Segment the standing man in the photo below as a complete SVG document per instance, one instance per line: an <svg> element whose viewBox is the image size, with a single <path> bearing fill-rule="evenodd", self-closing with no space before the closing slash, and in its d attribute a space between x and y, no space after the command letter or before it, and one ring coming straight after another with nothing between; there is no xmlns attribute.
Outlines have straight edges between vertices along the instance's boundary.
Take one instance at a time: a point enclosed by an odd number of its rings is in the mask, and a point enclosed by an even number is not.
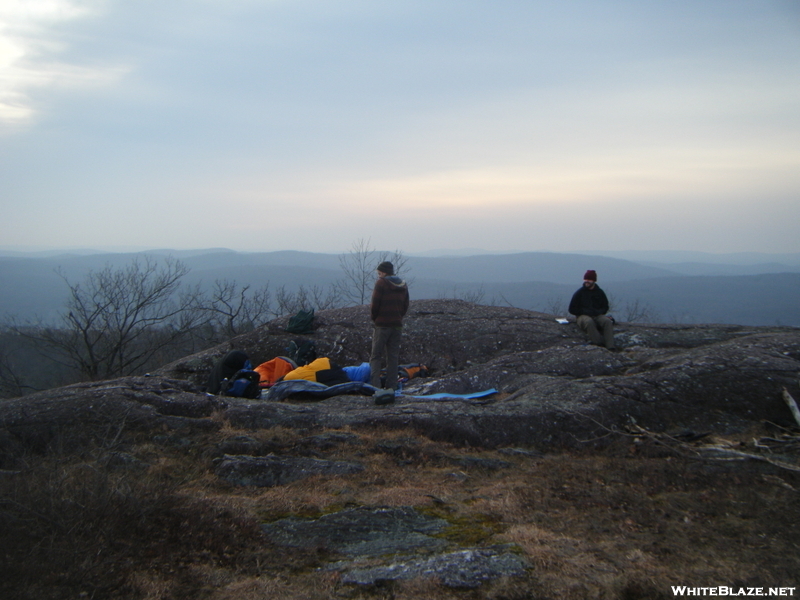
<svg viewBox="0 0 800 600"><path fill-rule="evenodd" d="M609 309L609 303L606 295L597 284L597 273L593 270L586 270L582 287L576 291L571 300L568 311L577 317L577 324L589 337L591 343L596 345L603 346L610 350L614 351L613 319L605 315Z"/></svg>
<svg viewBox="0 0 800 600"><path fill-rule="evenodd" d="M395 390L397 386L402 321L409 307L409 295L406 282L394 275L394 268L391 262L386 261L379 264L377 268L378 279L374 287L371 300L371 316L374 326L372 347L370 359L370 369L371 385L377 388L381 388L381 365L383 354L386 358L386 388Z"/></svg>

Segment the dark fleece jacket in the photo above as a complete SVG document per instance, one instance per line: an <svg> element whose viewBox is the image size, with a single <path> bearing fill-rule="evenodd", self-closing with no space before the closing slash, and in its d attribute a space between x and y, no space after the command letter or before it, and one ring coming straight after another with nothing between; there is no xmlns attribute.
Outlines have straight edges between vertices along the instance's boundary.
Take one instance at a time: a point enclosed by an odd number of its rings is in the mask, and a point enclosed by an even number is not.
<svg viewBox="0 0 800 600"><path fill-rule="evenodd" d="M371 304L371 317L375 326L382 327L402 327L402 320L409 307L409 295L406 283L397 276L387 276L378 279L373 290Z"/></svg>
<svg viewBox="0 0 800 600"><path fill-rule="evenodd" d="M609 309L609 303L606 295L600 287L596 283L593 289L589 289L583 286L575 292L572 298L568 309L570 313L576 316L586 315L592 317L602 315L607 313Z"/></svg>

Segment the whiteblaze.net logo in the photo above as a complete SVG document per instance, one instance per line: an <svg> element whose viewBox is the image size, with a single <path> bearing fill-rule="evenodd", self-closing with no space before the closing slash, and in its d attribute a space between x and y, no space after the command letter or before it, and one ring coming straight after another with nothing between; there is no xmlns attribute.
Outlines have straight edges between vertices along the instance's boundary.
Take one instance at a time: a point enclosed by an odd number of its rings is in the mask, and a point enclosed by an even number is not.
<svg viewBox="0 0 800 600"><path fill-rule="evenodd" d="M706 587L672 586L672 591L674 596L794 596L796 587L730 587L726 586Z"/></svg>

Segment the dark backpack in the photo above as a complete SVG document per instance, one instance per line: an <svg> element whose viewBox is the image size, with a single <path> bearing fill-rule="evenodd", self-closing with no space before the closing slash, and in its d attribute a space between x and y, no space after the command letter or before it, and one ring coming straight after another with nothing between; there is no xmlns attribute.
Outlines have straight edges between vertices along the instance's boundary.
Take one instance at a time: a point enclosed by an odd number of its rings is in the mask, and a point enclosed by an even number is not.
<svg viewBox="0 0 800 600"><path fill-rule="evenodd" d="M221 395L228 396L254 399L260 397L261 391L259 386L260 376L258 372L248 369L242 369L237 372L228 380L223 383Z"/></svg>
<svg viewBox="0 0 800 600"><path fill-rule="evenodd" d="M288 333L302 334L313 333L314 308L308 311L301 310L289 319L286 329Z"/></svg>
<svg viewBox="0 0 800 600"><path fill-rule="evenodd" d="M220 360L215 365L209 375L206 391L211 394L217 395L222 393L222 387L234 374L243 369L252 369L251 364L246 353L239 350L234 350L229 352Z"/></svg>
<svg viewBox="0 0 800 600"><path fill-rule="evenodd" d="M316 348L313 340L299 340L295 341L292 341L285 350L288 358L290 358L298 367L309 364L317 358Z"/></svg>

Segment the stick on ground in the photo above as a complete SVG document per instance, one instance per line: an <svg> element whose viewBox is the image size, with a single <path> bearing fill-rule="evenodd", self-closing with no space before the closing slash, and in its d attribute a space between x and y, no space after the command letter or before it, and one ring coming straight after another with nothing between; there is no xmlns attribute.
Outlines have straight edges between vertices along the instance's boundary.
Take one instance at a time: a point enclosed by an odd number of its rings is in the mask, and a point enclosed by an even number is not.
<svg viewBox="0 0 800 600"><path fill-rule="evenodd" d="M800 410L797 405L793 397L789 394L788 390L784 386L783 391L783 398L792 413L793 416L799 427L800 425Z"/></svg>

